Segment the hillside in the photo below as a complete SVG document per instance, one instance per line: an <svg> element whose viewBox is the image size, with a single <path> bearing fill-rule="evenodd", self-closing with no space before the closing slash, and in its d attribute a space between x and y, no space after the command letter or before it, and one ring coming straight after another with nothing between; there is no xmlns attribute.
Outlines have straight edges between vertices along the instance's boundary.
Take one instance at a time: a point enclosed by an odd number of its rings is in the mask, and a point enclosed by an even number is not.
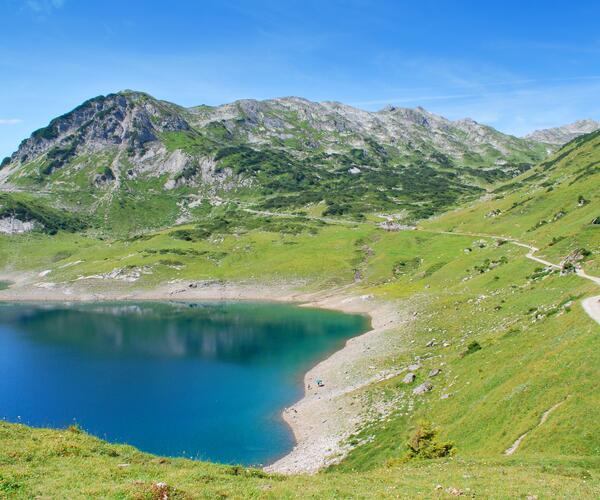
<svg viewBox="0 0 600 500"><path fill-rule="evenodd" d="M539 254L557 262L583 248L598 252L600 212L600 132L595 132L576 139L563 146L555 155L521 176L496 188L485 201L476 203L467 208L448 213L423 225L430 229L454 231L466 231L511 236L541 248ZM599 268L593 253L579 258L588 259L590 270L598 274Z"/></svg>
<svg viewBox="0 0 600 500"><path fill-rule="evenodd" d="M52 493L67 496L151 496L156 483L165 481L172 494L193 497L254 495L258 497L368 497L453 495L457 492L485 497L548 496L591 498L600 496L600 436L594 415L600 403L596 389L599 372L598 326L581 307L581 299L598 294L598 286L574 273L577 267L599 276L600 131L577 138L518 177L491 186L486 196L419 224L415 231L384 231L372 214L365 220L281 210L277 215L225 203L206 219L133 237L107 237L75 226L0 237L0 256L8 289L0 292L0 298L153 297L160 291L185 301L230 289L233 297L269 289L271 298L312 301L324 307L351 307L373 314L375 328L360 349L343 351L326 374L326 388L315 398L308 396L296 406L300 418L309 418L314 407L330 413L318 420L317 431L337 436L341 444L323 461L333 465L315 476L278 476L258 471L178 460L164 460L98 441L79 432L34 430L5 423L0 429L1 492L26 497ZM8 167L7 181L27 183L17 176L32 166L15 156ZM558 270L527 258L528 250L510 240L540 248L536 255L560 266ZM203 108L190 112L189 127L204 127L201 117L217 111ZM175 123L168 104L163 120L152 133L159 135ZM32 208L36 199L14 192L10 199ZM432 426L440 433L429 440L414 440ZM454 456L425 461L419 456L444 455L451 443ZM411 458L406 443L412 440L417 458ZM22 452L14 452L14 442L24 443Z"/></svg>
<svg viewBox="0 0 600 500"><path fill-rule="evenodd" d="M90 226L106 233L129 234L202 219L217 206L231 201L243 209L274 211L316 210L319 214L360 218L375 212L393 213L407 222L430 216L467 199L476 199L490 187L518 175L546 156L551 147L542 143L506 135L468 119L451 121L418 108L410 109L389 107L377 112L368 112L335 102L317 103L293 97L262 101L244 100L217 107L200 106L187 109L132 90L93 98L32 134L13 155L2 162L0 180L5 191L41 193L49 206L67 208L88 220Z"/></svg>

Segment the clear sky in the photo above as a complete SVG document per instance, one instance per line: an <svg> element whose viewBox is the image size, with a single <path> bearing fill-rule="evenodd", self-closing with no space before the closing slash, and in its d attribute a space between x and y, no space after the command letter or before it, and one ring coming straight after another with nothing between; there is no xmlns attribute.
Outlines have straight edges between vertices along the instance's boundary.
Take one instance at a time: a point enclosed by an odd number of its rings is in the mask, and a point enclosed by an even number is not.
<svg viewBox="0 0 600 500"><path fill-rule="evenodd" d="M266 98L296 94L312 100L335 100L376 111L387 104L410 107L420 106L453 119L468 116L517 136L536 128L560 125L584 117L600 119L600 2L594 0L555 1L551 0L433 0L379 1L191 0L0 0L0 157L10 154L29 133L90 97L130 88L184 105L219 104L242 98Z"/></svg>

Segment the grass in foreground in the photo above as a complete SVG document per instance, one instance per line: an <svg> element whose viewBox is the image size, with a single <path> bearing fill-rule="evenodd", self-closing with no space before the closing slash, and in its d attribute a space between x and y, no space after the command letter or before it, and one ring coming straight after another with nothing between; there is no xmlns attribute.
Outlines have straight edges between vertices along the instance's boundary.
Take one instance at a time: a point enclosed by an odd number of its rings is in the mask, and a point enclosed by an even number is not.
<svg viewBox="0 0 600 500"><path fill-rule="evenodd" d="M464 460L460 458L412 462L353 474L337 472L323 473L312 476L283 476L266 474L259 470L178 459L162 458L140 452L129 446L109 444L75 429L59 431L43 429L33 429L20 425L0 422L0 497L13 498L160 498L160 492L166 490L171 498L446 498L458 493L485 498L524 498L534 495L540 498L592 498L600 496L600 459L527 460L511 459L490 459ZM166 487L155 485L165 483Z"/></svg>

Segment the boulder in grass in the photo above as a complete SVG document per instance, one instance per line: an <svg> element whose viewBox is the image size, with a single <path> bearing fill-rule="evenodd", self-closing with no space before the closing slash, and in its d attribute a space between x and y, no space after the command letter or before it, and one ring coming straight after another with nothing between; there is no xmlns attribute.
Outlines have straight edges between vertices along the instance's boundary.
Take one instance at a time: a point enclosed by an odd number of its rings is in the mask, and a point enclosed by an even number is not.
<svg viewBox="0 0 600 500"><path fill-rule="evenodd" d="M407 374L406 374L402 381L405 384L410 384L415 381L416 376L414 373L410 372Z"/></svg>
<svg viewBox="0 0 600 500"><path fill-rule="evenodd" d="M432 390L433 389L433 385L431 383L426 381L418 386L414 389L413 390L413 394L417 395L421 395L426 393Z"/></svg>

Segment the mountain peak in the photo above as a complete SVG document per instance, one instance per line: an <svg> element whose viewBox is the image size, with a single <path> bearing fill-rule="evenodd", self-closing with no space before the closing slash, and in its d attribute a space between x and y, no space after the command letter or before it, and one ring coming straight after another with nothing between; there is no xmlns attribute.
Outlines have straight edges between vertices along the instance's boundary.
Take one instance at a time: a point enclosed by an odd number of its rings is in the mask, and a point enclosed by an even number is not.
<svg viewBox="0 0 600 500"><path fill-rule="evenodd" d="M600 129L600 122L588 118L586 119L581 119L569 124L557 127L536 130L525 136L525 138L558 146L561 146L581 135L593 132L596 130Z"/></svg>
<svg viewBox="0 0 600 500"><path fill-rule="evenodd" d="M109 147L127 147L133 150L143 149L143 144L157 140L162 131L190 129L188 123L173 109L173 105L156 100L147 93L127 90L111 94L98 96L90 99L63 115L51 120L47 126L33 132L30 137L22 142L19 148L12 156L10 162L22 164L49 152L61 157L53 163L57 164L84 151L99 151Z"/></svg>

